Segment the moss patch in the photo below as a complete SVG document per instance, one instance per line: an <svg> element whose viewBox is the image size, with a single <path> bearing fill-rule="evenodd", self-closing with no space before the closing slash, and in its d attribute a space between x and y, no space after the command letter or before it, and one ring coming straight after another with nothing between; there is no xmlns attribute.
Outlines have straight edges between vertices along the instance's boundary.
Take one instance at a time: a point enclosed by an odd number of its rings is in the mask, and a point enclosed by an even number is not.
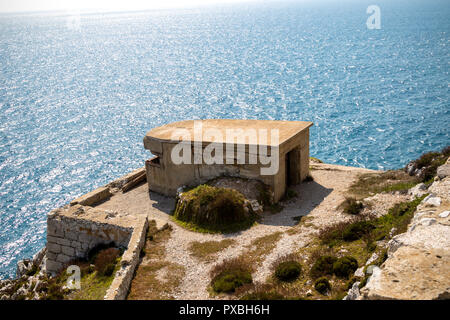
<svg viewBox="0 0 450 320"><path fill-rule="evenodd" d="M324 295L329 291L331 290L331 286L327 278L326 277L322 277L318 279L315 282L314 286L316 291L323 295Z"/></svg>
<svg viewBox="0 0 450 320"><path fill-rule="evenodd" d="M233 232L249 228L253 225L257 217L253 212L249 204L241 193L233 189L214 187L207 185L201 185L183 193L177 203L173 218L183 226L195 231L206 232L219 232L224 233Z"/></svg>

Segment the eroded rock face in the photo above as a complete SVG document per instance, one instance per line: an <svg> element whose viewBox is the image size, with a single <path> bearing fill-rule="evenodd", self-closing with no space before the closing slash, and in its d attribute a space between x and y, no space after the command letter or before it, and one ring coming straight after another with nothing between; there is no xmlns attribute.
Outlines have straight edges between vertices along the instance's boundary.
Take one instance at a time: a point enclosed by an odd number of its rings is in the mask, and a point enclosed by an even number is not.
<svg viewBox="0 0 450 320"><path fill-rule="evenodd" d="M424 183L420 183L415 186L416 187L411 188L408 192L408 194L416 197L420 197L427 193L427 189L426 185Z"/></svg>
<svg viewBox="0 0 450 320"><path fill-rule="evenodd" d="M439 181L435 181L429 191L434 192L431 196L425 199L418 207L414 217L405 233L395 236L388 244L388 258L380 268L369 278L365 287L361 289L361 299L419 299L423 300L440 299L450 299L450 216L445 213L448 208L449 199L448 194L449 178ZM440 201L437 201L438 195Z"/></svg>
<svg viewBox="0 0 450 320"><path fill-rule="evenodd" d="M450 164L448 163L447 163L443 165L439 167L438 167L437 171L437 175L440 179L444 179L446 177L450 176Z"/></svg>
<svg viewBox="0 0 450 320"><path fill-rule="evenodd" d="M436 249L426 250L417 248L410 246L404 246L397 249L394 255L386 260L380 272L374 272L367 284L361 291L364 299L418 299L425 300L450 298L450 284L449 280L450 272L450 257L447 249Z"/></svg>

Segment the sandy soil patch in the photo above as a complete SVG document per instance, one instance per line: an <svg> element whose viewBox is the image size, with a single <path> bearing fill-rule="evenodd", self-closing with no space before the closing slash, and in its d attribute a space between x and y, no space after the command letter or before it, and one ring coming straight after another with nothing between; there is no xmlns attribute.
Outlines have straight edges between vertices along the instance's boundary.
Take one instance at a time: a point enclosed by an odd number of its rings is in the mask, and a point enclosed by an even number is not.
<svg viewBox="0 0 450 320"><path fill-rule="evenodd" d="M311 163L311 174L315 181L308 182L292 187L298 196L282 203L284 209L277 214L264 213L260 223L247 230L227 235L197 233L184 229L171 221L171 213L174 207L174 200L169 198L148 192L147 185L144 184L124 194L118 194L99 206L104 209L117 210L125 210L130 214L147 214L150 219L154 219L159 227L168 222L172 227L171 237L165 244L165 260L184 266L185 274L179 285L173 294L174 299L211 299L208 289L210 281L209 272L214 265L221 262L225 259L236 257L251 250L252 242L259 238L278 232L282 233L271 247L270 252L263 253L253 277L257 281L264 281L271 273L270 266L279 256L288 254L301 248L308 244L318 228L351 218L336 208L345 199L346 191L361 173L374 172L366 169L316 163ZM203 259L193 256L190 249L191 242L220 241L225 239L235 239L233 244L216 253L214 259ZM403 201L406 196L390 194L379 194L369 199L372 205L371 209L378 215L386 212L389 207L398 202ZM166 277L162 275L157 275L161 280Z"/></svg>

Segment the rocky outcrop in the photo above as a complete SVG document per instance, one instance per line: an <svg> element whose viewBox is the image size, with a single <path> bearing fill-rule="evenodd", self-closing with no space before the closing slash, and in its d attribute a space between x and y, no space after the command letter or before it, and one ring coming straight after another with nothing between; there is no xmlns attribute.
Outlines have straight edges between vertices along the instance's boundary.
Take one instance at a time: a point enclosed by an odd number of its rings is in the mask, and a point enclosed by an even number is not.
<svg viewBox="0 0 450 320"><path fill-rule="evenodd" d="M429 152L424 154L419 158L410 162L405 166L404 171L410 175L417 177L424 182L425 182L437 175L441 179L442 179L448 176L450 171L449 157L450 153L450 146L447 146L439 152Z"/></svg>
<svg viewBox="0 0 450 320"><path fill-rule="evenodd" d="M19 278L25 275L29 274L33 272L33 270L37 270L43 267L44 264L43 264L45 256L47 251L46 247L44 247L35 254L31 260L29 259L20 260L17 264L16 272L16 276Z"/></svg>
<svg viewBox="0 0 450 320"><path fill-rule="evenodd" d="M354 283L348 292L347 296L344 297L343 300L358 300L360 297L360 293L359 286L360 282L358 281Z"/></svg>
<svg viewBox="0 0 450 320"><path fill-rule="evenodd" d="M448 196L450 177L443 180L435 181L428 191L432 193L424 199L418 207L407 231L394 237L388 244L388 258L378 270L374 270L372 275L368 278L366 286L361 289L361 299L450 299L450 218L447 210L450 200Z"/></svg>
<svg viewBox="0 0 450 320"><path fill-rule="evenodd" d="M438 167L437 171L437 175L439 179L443 179L446 177L450 176L450 158L448 158L446 164L442 165L443 166Z"/></svg>

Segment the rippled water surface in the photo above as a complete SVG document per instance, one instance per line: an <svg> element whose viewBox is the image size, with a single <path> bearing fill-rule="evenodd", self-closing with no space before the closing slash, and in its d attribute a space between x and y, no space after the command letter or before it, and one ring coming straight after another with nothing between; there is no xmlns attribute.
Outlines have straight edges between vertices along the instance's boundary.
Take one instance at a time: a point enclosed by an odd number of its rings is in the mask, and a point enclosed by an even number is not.
<svg viewBox="0 0 450 320"><path fill-rule="evenodd" d="M426 151L441 148L449 143L449 74L450 8L448 1L394 2L377 1L381 9L382 30L367 30L367 4L360 1L353 4L328 5L268 4L122 14L81 15L79 29L67 23L67 16L57 15L0 15L0 278L13 276L17 259L32 256L45 242L46 213L75 197L141 166L149 154L143 149L142 138L150 128L181 119L228 118L307 120L315 122L311 132L311 154L327 162L379 169L399 167Z"/></svg>

